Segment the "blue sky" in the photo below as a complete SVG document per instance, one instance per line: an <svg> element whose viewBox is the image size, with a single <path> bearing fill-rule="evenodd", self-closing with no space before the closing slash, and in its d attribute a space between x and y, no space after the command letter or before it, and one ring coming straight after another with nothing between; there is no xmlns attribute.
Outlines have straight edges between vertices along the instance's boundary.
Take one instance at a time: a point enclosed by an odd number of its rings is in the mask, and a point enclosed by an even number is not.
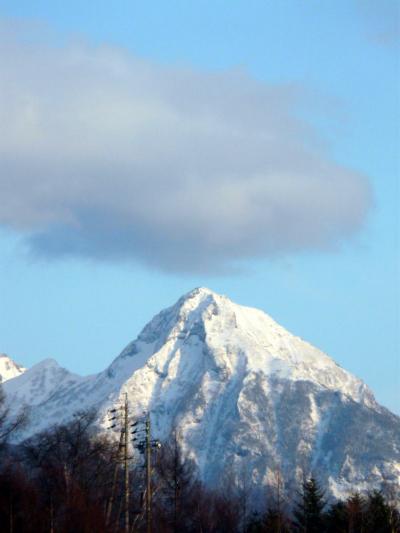
<svg viewBox="0 0 400 533"><path fill-rule="evenodd" d="M399 294L399 56L398 41L399 7L397 2L342 1L328 2L213 1L175 2L47 2L0 2L2 71L7 73L0 99L3 130L0 183L0 349L28 367L49 355L74 372L90 373L102 370L137 333L151 316L195 286L208 286L240 303L262 308L281 324L330 354L337 362L366 381L381 403L400 413ZM133 126L138 131L140 154L132 164L129 141ZM144 126L125 117L145 101ZM131 175L141 169L147 180L131 185ZM229 149L233 129L238 134L237 150ZM118 175L102 173L108 162ZM138 199L135 204L125 202L126 192ZM182 176L190 176L192 190L182 183ZM83 160L79 145L92 159ZM113 157L103 159L108 148Z"/></svg>

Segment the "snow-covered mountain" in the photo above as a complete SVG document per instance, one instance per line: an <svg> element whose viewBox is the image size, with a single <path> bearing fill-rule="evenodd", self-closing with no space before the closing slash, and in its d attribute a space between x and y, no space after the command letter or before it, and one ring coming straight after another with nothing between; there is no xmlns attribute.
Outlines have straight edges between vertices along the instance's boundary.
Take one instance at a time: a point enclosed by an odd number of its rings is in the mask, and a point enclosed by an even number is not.
<svg viewBox="0 0 400 533"><path fill-rule="evenodd" d="M0 383L3 383L8 380L19 376L24 373L26 369L20 365L14 362L8 355L1 353L0 356Z"/></svg>
<svg viewBox="0 0 400 533"><path fill-rule="evenodd" d="M354 489L362 490L386 483L400 491L400 419L377 403L372 393L364 383L343 369L324 353L285 330L262 311L241 306L207 289L199 288L184 296L173 306L159 313L110 365L106 370L94 376L79 377L58 366L54 360L46 360L3 385L11 405L16 406L26 403L32 406L30 433L67 419L78 409L93 407L99 410L99 426L102 431L108 424L107 411L120 402L123 394L127 392L133 417L150 411L155 438L165 439L175 429L185 454L194 460L204 481L215 486L227 474L256 487L270 484L279 468L288 488L313 471L334 496L344 495Z"/></svg>

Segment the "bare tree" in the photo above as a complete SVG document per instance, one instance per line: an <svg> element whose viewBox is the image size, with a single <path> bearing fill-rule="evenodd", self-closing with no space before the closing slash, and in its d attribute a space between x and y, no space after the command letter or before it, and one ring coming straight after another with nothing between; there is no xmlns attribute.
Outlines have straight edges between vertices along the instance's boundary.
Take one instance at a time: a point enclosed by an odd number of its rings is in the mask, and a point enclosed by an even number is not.
<svg viewBox="0 0 400 533"><path fill-rule="evenodd" d="M183 456L176 432L173 432L169 440L163 443L161 449L157 454L157 459L155 465L155 504L160 514L164 514L164 522L168 523L173 532L183 531L187 524L188 517L186 510L188 501L191 497L191 490L195 484L196 474L194 463Z"/></svg>
<svg viewBox="0 0 400 533"><path fill-rule="evenodd" d="M0 451L4 450L11 438L16 436L26 426L28 419L28 409L26 406L14 414L11 409L7 404L5 395L2 387L0 383Z"/></svg>
<svg viewBox="0 0 400 533"><path fill-rule="evenodd" d="M95 412L77 412L72 421L36 435L24 443L22 451L25 463L42 495L43 503L48 510L49 521L57 522L59 530L68 518L68 524L73 519L77 522L92 524L93 530L105 530L106 508L112 489L113 473L118 456L118 444L100 436L95 436L94 432Z"/></svg>

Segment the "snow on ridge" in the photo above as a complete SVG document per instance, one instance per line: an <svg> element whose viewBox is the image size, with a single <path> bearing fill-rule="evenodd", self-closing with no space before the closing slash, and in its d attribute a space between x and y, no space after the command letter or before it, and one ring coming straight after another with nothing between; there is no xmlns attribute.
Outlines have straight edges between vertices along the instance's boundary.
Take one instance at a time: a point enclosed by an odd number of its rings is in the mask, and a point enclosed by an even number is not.
<svg viewBox="0 0 400 533"><path fill-rule="evenodd" d="M8 402L12 405L17 406L22 404L31 406L40 404L51 396L57 389L66 384L71 384L86 379L61 367L55 359L48 358L41 361L27 370L22 374L9 381L4 384L4 390L6 394Z"/></svg>
<svg viewBox="0 0 400 533"><path fill-rule="evenodd" d="M286 330L261 310L236 304L229 299L205 287L198 287L183 296L173 305L161 311L145 326L135 341L131 342L111 364L100 374L92 376L90 381L105 382L114 388L130 379L137 372L143 373L146 368L156 368L158 372L165 373L165 361L173 351L180 351L181 344L201 343L203 355L197 355L198 365L206 352L212 357L216 366L233 375L238 350L241 354L248 372L258 373L266 377L276 377L282 379L311 381L321 387L340 391L354 400L375 408L377 407L372 393L364 383L343 369L324 353ZM20 375L16 382L7 388L10 393L23 395L24 384L39 381L50 390L57 380L79 381L84 379L64 369L53 359L45 359L26 372L24 380ZM45 397L48 391L44 391L40 396Z"/></svg>
<svg viewBox="0 0 400 533"><path fill-rule="evenodd" d="M7 354L1 353L0 356L0 383L3 383L18 376L22 374L26 371L26 368L20 365L11 359Z"/></svg>
<svg viewBox="0 0 400 533"><path fill-rule="evenodd" d="M226 297L204 287L200 287L189 292L183 296L173 305L161 311L145 326L135 341L130 343L106 370L110 378L126 381L136 372L149 366L160 368L165 366L165 354L180 350L180 345L192 342L196 339L202 344L204 353L209 353L217 366L222 365L226 371L233 368L237 351L243 353L248 371L259 373L265 376L282 378L294 381L310 381L323 388L340 391L355 401L364 403L373 409L378 407L371 391L363 382L336 364L334 360L315 347L289 332L261 310L236 304Z"/></svg>
<svg viewBox="0 0 400 533"><path fill-rule="evenodd" d="M177 303L159 314L144 328L138 339L150 341L159 340L155 352L167 342L179 337L183 338L195 329L194 324L199 326L204 325L203 341L217 351L221 348L221 344L233 344L248 355L247 365L254 370L266 373L276 373L288 379L299 380L309 380L329 389L339 389L356 401L363 401L371 407L377 407L372 393L363 382L342 368L332 359L320 350L298 337L294 336L264 312L259 309L237 305L225 296L220 295L202 286L191 291L179 299Z"/></svg>

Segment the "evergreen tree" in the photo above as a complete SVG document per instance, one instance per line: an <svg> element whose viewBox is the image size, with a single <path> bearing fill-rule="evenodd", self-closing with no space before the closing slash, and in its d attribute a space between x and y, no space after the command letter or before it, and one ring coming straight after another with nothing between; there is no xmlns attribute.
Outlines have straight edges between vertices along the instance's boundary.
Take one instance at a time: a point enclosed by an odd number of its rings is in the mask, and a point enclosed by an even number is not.
<svg viewBox="0 0 400 533"><path fill-rule="evenodd" d="M263 525L265 533L289 533L290 532L288 521L283 512L275 508L276 509L268 509L263 521Z"/></svg>
<svg viewBox="0 0 400 533"><path fill-rule="evenodd" d="M245 530L246 533L264 533L265 531L263 522L263 518L258 513L254 512L250 517L247 523Z"/></svg>
<svg viewBox="0 0 400 533"><path fill-rule="evenodd" d="M326 533L348 533L349 529L349 515L347 505L341 501L339 501L331 506L329 510L326 513L324 518L325 524L325 529Z"/></svg>
<svg viewBox="0 0 400 533"><path fill-rule="evenodd" d="M313 478L311 478L303 483L303 490L301 496L301 500L297 505L294 511L294 524L295 530L304 533L320 533L324 530L323 511L325 506L325 502L323 493L319 487L317 481Z"/></svg>
<svg viewBox="0 0 400 533"><path fill-rule="evenodd" d="M365 506L365 501L359 493L355 492L348 499L346 503L348 518L348 529L349 533L358 533L363 531L363 527Z"/></svg>
<svg viewBox="0 0 400 533"><path fill-rule="evenodd" d="M391 533L400 533L400 513L398 509L393 505L389 505L390 513L390 521Z"/></svg>
<svg viewBox="0 0 400 533"><path fill-rule="evenodd" d="M380 491L375 490L368 495L367 506L365 516L365 525L364 529L365 533L393 533L393 530L391 522L391 512L389 507Z"/></svg>

